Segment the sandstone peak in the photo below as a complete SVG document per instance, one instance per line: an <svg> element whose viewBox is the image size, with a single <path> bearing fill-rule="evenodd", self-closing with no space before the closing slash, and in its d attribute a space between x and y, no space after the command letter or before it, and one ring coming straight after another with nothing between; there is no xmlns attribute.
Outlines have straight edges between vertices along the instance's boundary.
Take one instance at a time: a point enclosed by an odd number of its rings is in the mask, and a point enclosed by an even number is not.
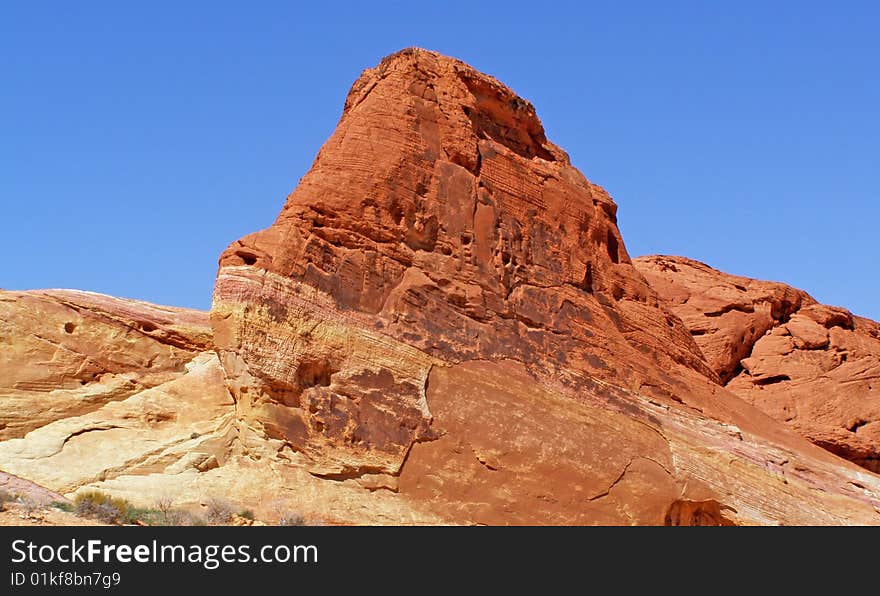
<svg viewBox="0 0 880 596"><path fill-rule="evenodd" d="M357 108L372 91L385 79L416 95L437 103L444 114L451 118L451 128L456 126L478 138L490 138L518 154L528 158L537 157L550 161L568 161L567 155L556 146L548 143L541 123L532 104L493 77L478 71L462 61L420 48L408 48L385 57L377 67L365 70L352 87L345 102L344 115ZM447 144L444 148L451 152L446 155L451 161L462 160L462 165L471 169L476 168L477 152L475 147L462 154L454 144Z"/></svg>
<svg viewBox="0 0 880 596"><path fill-rule="evenodd" d="M419 49L395 54L362 75L350 94L345 114L272 227L237 241L222 255L212 311L217 343L236 398L243 373L248 392L240 403L253 403L260 424L324 462L330 471L373 468L396 474L411 444L429 436L430 414L424 402L424 378L434 363L508 359L522 363L532 374L573 388L585 376L613 379L638 388L659 357L712 376L687 330L665 310L631 264L616 224L616 206L604 190L588 182L546 138L532 107L501 84L458 61ZM366 376L397 397L366 424L358 420ZM326 435L338 432L357 443L357 465L346 451L335 464L327 460ZM355 409L331 423L310 400L333 401L341 393L349 396ZM300 339L304 326L322 330L331 314L335 322L330 344ZM624 370L610 362L625 356L634 364ZM401 431L400 417L411 418ZM656 391L672 391L660 382Z"/></svg>

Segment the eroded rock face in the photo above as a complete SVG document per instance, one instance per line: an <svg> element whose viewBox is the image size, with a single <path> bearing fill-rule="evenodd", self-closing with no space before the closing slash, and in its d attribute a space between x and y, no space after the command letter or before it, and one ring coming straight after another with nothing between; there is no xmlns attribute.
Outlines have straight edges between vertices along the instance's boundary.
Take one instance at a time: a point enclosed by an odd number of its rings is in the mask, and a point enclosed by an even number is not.
<svg viewBox="0 0 880 596"><path fill-rule="evenodd" d="M223 382L223 373L213 347L207 313L71 290L0 292L0 416L4 424L0 438L0 469L66 495L114 481L128 485L150 477L154 485L193 482L197 475L219 468L235 456L234 404ZM142 506L152 507L167 493L163 490L145 491L133 498Z"/></svg>
<svg viewBox="0 0 880 596"><path fill-rule="evenodd" d="M370 471L396 473L412 443L432 439L424 386L432 365L478 359L515 359L535 374L576 388L584 374L638 387L658 364L678 362L712 376L686 329L663 309L630 262L615 222L616 206L602 189L588 182L570 163L566 154L547 140L532 106L495 80L458 61L420 50L408 50L390 57L362 75L350 91L340 123L272 227L234 242L221 257L212 313L217 345L243 420L313 455L316 472L331 474ZM658 390L670 390L669 383L659 381Z"/></svg>
<svg viewBox="0 0 880 596"><path fill-rule="evenodd" d="M185 364L199 353L211 348L211 331L206 313L185 309L158 306L139 301L120 299L94 293L69 290L47 290L22 292L0 291L0 439L16 438L55 420L88 413L109 402L122 400L140 391L172 380L185 372Z"/></svg>
<svg viewBox="0 0 880 596"><path fill-rule="evenodd" d="M265 453L265 444L275 445L278 470L307 470L313 479L299 502L333 484L370 495L371 502L405 503L412 520L435 516L447 523L880 523L880 479L804 441L723 389L718 375L678 316L669 311L630 261L615 222L615 203L571 166L565 153L547 140L531 105L495 80L455 60L421 50L405 50L365 72L350 91L340 123L272 226L235 242L221 256L211 315L217 349L235 405L240 442L245 453Z"/></svg>
<svg viewBox="0 0 880 596"><path fill-rule="evenodd" d="M189 470L204 472L226 462L232 443L233 404L222 382L222 372L215 354L206 352L195 357L178 377L165 383L135 393L123 399L106 403L88 413L67 416L29 432L25 437L0 442L0 465L4 470L64 493L71 493L82 487L122 476L160 474L173 477ZM161 494L141 495L151 505Z"/></svg>
<svg viewBox="0 0 880 596"><path fill-rule="evenodd" d="M652 256L636 259L635 264L659 294L668 300L672 311L681 317L729 390L814 442L875 472L880 471L880 324L851 314L845 309L819 304L806 293L778 283L757 281L725 274L696 261L679 257Z"/></svg>
<svg viewBox="0 0 880 596"><path fill-rule="evenodd" d="M399 478L399 494L457 522L491 524L731 525L736 524L880 524L880 478L778 429L779 425L720 388L715 396L686 408L604 383L584 384L575 395L537 383L518 363L479 361L432 369L427 398L440 439L414 445Z"/></svg>

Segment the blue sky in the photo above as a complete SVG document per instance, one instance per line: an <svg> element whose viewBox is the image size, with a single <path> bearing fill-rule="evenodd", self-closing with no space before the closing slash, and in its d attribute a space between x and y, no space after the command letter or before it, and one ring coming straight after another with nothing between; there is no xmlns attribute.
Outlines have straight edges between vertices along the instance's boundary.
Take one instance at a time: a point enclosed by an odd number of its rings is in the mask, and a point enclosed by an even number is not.
<svg viewBox="0 0 880 596"><path fill-rule="evenodd" d="M417 45L458 57L501 79L534 103L551 139L569 152L575 165L616 198L624 241L631 254L683 254L732 273L788 282L822 300L880 320L878 260L880 145L880 9L869 3L715 2L496 3L448 2L425 8L414 3L223 3L21 2L3 2L0 12L0 194L5 258L0 270L0 288L74 287L168 304L208 308L218 255L231 240L269 225L339 118L346 92L361 70L402 47Z"/></svg>

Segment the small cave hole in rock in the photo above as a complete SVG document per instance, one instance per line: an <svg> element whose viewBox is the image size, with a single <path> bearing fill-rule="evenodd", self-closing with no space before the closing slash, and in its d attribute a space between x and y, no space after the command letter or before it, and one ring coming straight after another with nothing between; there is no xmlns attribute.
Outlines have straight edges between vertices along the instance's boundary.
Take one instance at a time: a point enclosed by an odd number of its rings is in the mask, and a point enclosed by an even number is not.
<svg viewBox="0 0 880 596"><path fill-rule="evenodd" d="M729 381L743 373L746 372L744 368L740 362L732 371L722 370L719 372L719 376L725 384Z"/></svg>
<svg viewBox="0 0 880 596"><path fill-rule="evenodd" d="M857 432L859 428L869 423L868 421L861 419L856 419L847 424L847 429L851 432Z"/></svg>
<svg viewBox="0 0 880 596"><path fill-rule="evenodd" d="M593 293L593 270L592 263L587 263L586 266L584 276L580 286L582 290L583 290L589 293Z"/></svg>
<svg viewBox="0 0 880 596"><path fill-rule="evenodd" d="M301 389L306 389L312 387L319 386L328 387L331 383L331 376L338 371L333 370L328 362L314 361L301 362L296 373L298 385Z"/></svg>
<svg viewBox="0 0 880 596"><path fill-rule="evenodd" d="M257 256L251 253L243 251L238 251L234 254L239 257L245 265L254 265L257 260Z"/></svg>
<svg viewBox="0 0 880 596"><path fill-rule="evenodd" d="M754 380L753 382L755 385L762 386L770 385L780 383L786 381L790 381L791 379L788 375L780 374Z"/></svg>
<svg viewBox="0 0 880 596"><path fill-rule="evenodd" d="M405 211L398 202L393 201L389 208L389 212L392 218L396 225L401 225L404 219L405 215Z"/></svg>
<svg viewBox="0 0 880 596"><path fill-rule="evenodd" d="M64 326L64 331L69 334L75 332L73 331L77 328L75 324L71 322L67 322Z"/></svg>
<svg viewBox="0 0 880 596"><path fill-rule="evenodd" d="M618 241L611 230L609 229L606 236L606 246L609 257L614 264L619 263L619 245Z"/></svg>
<svg viewBox="0 0 880 596"><path fill-rule="evenodd" d="M147 333L153 332L153 331L157 330L157 326L151 323L147 322L140 322L139 326L141 330Z"/></svg>

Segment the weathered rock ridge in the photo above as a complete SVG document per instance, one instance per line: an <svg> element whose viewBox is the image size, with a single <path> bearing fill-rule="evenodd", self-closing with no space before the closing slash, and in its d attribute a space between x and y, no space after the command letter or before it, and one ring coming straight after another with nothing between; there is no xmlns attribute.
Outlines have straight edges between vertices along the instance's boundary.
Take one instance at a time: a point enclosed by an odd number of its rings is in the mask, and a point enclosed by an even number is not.
<svg viewBox="0 0 880 596"><path fill-rule="evenodd" d="M874 417L868 405L846 404L859 418L836 444L859 448L856 466L805 439L830 447L811 432L830 438L819 391L838 391L840 409L852 384L873 390L876 325L815 303L805 294L784 286L748 280L741 300L717 295L719 284L671 277L650 260L630 260L616 224L616 206L604 190L586 180L561 149L549 142L532 106L504 85L459 61L412 48L393 55L363 73L351 88L338 126L271 226L236 241L221 255L210 318L202 313L72 291L0 292L0 469L66 495L97 488L148 506L161 497L192 506L220 494L248 505L262 518L289 510L325 524L880 524L880 476L869 471ZM816 392L792 405L798 424L779 415L790 394L768 394L792 361L808 376L814 361L790 360L797 351L827 352L839 344L854 368L815 378ZM790 352L756 349L784 325Z"/></svg>
<svg viewBox="0 0 880 596"><path fill-rule="evenodd" d="M707 359L730 391L819 445L875 472L880 472L880 324L854 315L842 308L819 304L806 293L780 283L766 282L724 274L701 263L680 257L653 256L636 259L636 266L690 330Z"/></svg>

